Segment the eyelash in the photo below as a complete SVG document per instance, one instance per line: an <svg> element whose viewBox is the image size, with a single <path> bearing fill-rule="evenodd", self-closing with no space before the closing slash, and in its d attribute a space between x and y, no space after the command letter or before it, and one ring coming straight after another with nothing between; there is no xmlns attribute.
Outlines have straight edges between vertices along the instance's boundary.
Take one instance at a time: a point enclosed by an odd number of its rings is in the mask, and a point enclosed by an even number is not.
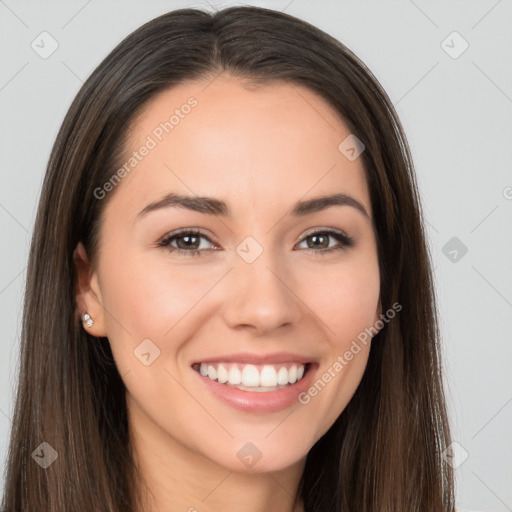
<svg viewBox="0 0 512 512"><path fill-rule="evenodd" d="M354 239L351 237L341 232L331 229L325 229L310 233L303 238L300 242L301 243L308 238L318 235L329 235L336 239L340 244L340 245L327 249L309 249L319 255L324 255L333 251L347 248L354 246ZM187 235L192 235L199 238L204 238L213 244L213 242L199 231L194 231L189 229L185 229L180 231L168 234L156 245L159 247L169 247L171 242L178 238ZM201 249L188 250L172 247L170 252L177 252L186 256L199 256L202 251Z"/></svg>

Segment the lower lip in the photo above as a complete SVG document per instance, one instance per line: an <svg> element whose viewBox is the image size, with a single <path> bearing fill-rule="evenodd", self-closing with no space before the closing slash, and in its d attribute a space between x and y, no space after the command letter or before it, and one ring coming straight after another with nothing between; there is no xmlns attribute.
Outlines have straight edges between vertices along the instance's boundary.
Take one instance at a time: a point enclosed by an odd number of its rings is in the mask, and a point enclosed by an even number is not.
<svg viewBox="0 0 512 512"><path fill-rule="evenodd" d="M223 402L241 411L253 413L269 413L283 410L298 402L298 396L309 388L317 366L316 364L310 363L309 367L301 380L282 389L273 391L257 392L245 391L220 383L202 375L197 371L192 369L208 389Z"/></svg>

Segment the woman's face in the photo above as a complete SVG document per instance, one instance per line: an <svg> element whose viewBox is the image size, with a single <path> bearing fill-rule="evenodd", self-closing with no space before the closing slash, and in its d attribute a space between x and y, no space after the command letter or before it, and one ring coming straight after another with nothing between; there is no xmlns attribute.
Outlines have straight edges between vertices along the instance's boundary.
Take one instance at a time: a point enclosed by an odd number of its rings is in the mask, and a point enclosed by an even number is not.
<svg viewBox="0 0 512 512"><path fill-rule="evenodd" d="M276 471L300 462L346 407L362 378L371 345L359 336L380 318L380 280L370 201L362 161L348 149L350 132L325 101L304 87L279 83L246 90L239 80L222 75L211 82L189 82L152 98L135 122L129 136L124 169L96 193L106 204L100 232L100 249L88 290L83 293L84 306L96 323L87 331L96 336L107 336L126 389L131 428L142 438L157 440L163 457L167 445L234 471ZM339 194L352 198L343 204L309 201ZM211 198L212 206L197 208L199 199ZM191 198L180 206L170 195ZM194 232L172 237L179 230ZM245 389L236 389L240 378ZM353 240L346 246L343 236Z"/></svg>

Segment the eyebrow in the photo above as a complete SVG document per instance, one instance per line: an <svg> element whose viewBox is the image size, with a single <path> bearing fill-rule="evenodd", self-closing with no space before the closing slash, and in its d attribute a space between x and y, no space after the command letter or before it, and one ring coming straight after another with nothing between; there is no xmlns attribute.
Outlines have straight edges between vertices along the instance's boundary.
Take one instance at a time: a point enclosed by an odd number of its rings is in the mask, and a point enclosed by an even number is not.
<svg viewBox="0 0 512 512"><path fill-rule="evenodd" d="M191 196L174 193L169 193L161 199L149 204L137 214L137 219L142 217L153 211L164 208L175 207L182 208L207 214L230 217L231 213L228 205L223 201L215 198L202 196ZM366 217L370 218L369 214L361 203L351 196L343 193L325 196L303 201L298 201L292 208L290 214L295 217L299 217L323 210L333 206L350 206L356 209Z"/></svg>

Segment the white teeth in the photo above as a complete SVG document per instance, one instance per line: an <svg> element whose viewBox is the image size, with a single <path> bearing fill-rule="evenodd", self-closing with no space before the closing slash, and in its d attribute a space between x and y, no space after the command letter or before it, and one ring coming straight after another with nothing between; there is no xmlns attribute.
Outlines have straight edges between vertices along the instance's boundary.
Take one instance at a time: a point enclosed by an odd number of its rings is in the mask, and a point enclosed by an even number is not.
<svg viewBox="0 0 512 512"><path fill-rule="evenodd" d="M293 384L294 383L297 381L297 366L293 364L288 373L288 379L289 383Z"/></svg>
<svg viewBox="0 0 512 512"><path fill-rule="evenodd" d="M245 365L242 372L242 385L248 387L260 387L260 378L259 373L256 367L252 365Z"/></svg>
<svg viewBox="0 0 512 512"><path fill-rule="evenodd" d="M200 363L199 368L200 374L222 384L226 384L238 387L240 389L255 391L270 391L279 389L290 384L293 384L302 379L305 371L305 365L296 363L283 365L282 364L257 366L252 364L230 363Z"/></svg>
<svg viewBox="0 0 512 512"><path fill-rule="evenodd" d="M243 383L242 382L242 375L240 371L237 367L233 366L230 370L228 376L228 382L235 385Z"/></svg>
<svg viewBox="0 0 512 512"><path fill-rule="evenodd" d="M219 365L217 371L217 375L219 383L226 383L228 380L229 375L226 369L223 365Z"/></svg>
<svg viewBox="0 0 512 512"><path fill-rule="evenodd" d="M213 380L216 380L217 378L217 372L215 368L211 365L208 365L208 377Z"/></svg>
<svg viewBox="0 0 512 512"><path fill-rule="evenodd" d="M277 382L279 385L283 385L288 384L288 373L286 369L287 368L281 367L278 372L277 375Z"/></svg>
<svg viewBox="0 0 512 512"><path fill-rule="evenodd" d="M260 385L266 387L272 387L277 385L277 372L273 366L264 366L260 374Z"/></svg>

